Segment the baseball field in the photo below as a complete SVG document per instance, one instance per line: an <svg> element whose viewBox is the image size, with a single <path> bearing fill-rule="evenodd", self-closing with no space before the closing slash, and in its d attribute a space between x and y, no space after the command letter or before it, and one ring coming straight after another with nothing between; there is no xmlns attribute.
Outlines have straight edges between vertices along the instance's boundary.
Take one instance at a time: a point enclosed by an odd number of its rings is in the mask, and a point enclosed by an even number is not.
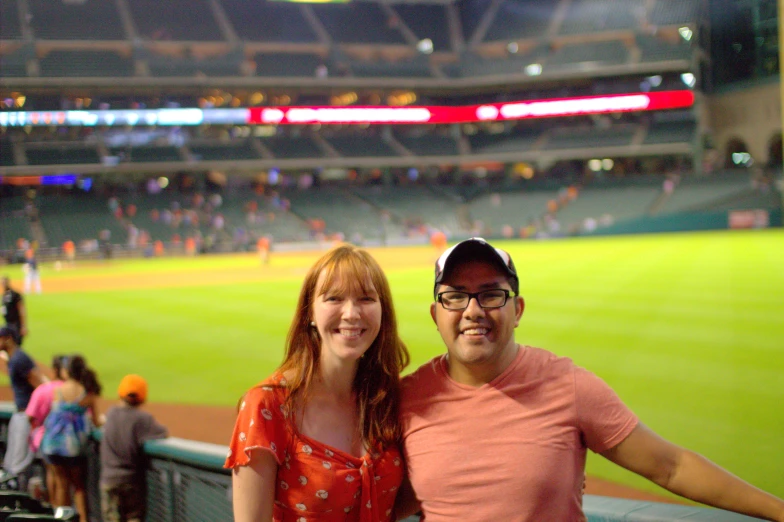
<svg viewBox="0 0 784 522"><path fill-rule="evenodd" d="M665 437L697 451L766 490L784 497L784 230L750 232L719 232L549 241L497 242L511 253L519 270L526 310L516 335L519 343L539 346L568 357L605 379L646 424ZM284 340L304 273L320 252L273 254L269 265L262 266L254 254L76 263L56 270L53 264L42 266L43 294L26 296L30 333L24 347L35 359L47 363L57 353L82 353L97 372L110 398L124 373L140 373L150 381L150 402L210 406L227 412L243 391L269 374L281 362ZM432 297L434 250L424 247L371 249L389 276L403 337L413 357L409 371L445 350L427 311ZM589 458L589 474L645 490L658 491L652 484L596 457ZM21 290L21 268L11 265L0 269ZM202 427L214 423L208 416L199 414Z"/></svg>

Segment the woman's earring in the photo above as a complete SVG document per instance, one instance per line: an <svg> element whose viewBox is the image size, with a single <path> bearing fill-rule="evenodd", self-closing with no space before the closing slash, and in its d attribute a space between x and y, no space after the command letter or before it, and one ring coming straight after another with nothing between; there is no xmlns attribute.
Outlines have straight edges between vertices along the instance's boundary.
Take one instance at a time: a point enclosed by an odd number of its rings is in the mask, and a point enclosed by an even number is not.
<svg viewBox="0 0 784 522"><path fill-rule="evenodd" d="M316 323L315 321L311 321L310 324L311 327L316 327Z"/></svg>

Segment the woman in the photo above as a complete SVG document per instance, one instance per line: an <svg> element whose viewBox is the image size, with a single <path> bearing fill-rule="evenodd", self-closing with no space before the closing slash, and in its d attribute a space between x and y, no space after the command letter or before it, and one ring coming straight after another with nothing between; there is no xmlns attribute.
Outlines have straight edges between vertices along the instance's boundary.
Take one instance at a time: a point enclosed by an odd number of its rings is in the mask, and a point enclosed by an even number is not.
<svg viewBox="0 0 784 522"><path fill-rule="evenodd" d="M97 400L100 395L101 387L94 372L88 368L82 356L69 357L69 363L63 373L64 383L54 392L52 408L44 423L44 433L41 443L41 452L45 461L54 468L54 493L50 502L55 506L72 506L71 489L73 489L73 500L81 520L87 520L87 504L85 484L86 466L85 450L87 441L93 425L98 426Z"/></svg>
<svg viewBox="0 0 784 522"><path fill-rule="evenodd" d="M68 363L68 358L57 354L52 361L53 379L40 385L35 388L25 411L30 421L31 426L30 447L33 452L38 453L44 432L44 422L51 409L55 390L63 384L64 378L64 368ZM54 476L54 469L52 465L45 463L46 473L46 490L49 500L53 498L55 489Z"/></svg>
<svg viewBox="0 0 784 522"><path fill-rule="evenodd" d="M306 275L287 339L287 349L283 364L270 378L250 390L242 399L225 467L233 469L233 497L235 522L342 521L390 521L394 500L405 470L398 448L401 430L398 422L399 374L409 361L408 350L399 338L389 285L378 263L366 252L348 244L334 248L319 259Z"/></svg>

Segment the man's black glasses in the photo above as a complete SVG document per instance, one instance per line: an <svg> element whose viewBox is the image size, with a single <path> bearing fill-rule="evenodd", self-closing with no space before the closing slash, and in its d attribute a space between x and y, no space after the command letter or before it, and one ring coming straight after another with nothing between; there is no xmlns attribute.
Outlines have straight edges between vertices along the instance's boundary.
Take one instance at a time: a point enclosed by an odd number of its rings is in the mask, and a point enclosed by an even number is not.
<svg viewBox="0 0 784 522"><path fill-rule="evenodd" d="M470 293L458 291L448 291L437 293L437 300L446 310L463 310L467 308L471 299L475 298L482 309L491 309L503 307L511 294L510 290L502 289L492 289L476 293Z"/></svg>

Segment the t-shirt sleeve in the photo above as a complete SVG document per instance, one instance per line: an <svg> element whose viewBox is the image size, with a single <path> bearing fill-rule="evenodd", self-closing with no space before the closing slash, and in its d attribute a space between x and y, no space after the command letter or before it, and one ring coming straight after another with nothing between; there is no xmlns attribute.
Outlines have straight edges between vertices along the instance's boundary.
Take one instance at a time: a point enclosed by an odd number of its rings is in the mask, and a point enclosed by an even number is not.
<svg viewBox="0 0 784 522"><path fill-rule="evenodd" d="M638 418L622 401L616 393L604 381L594 374L580 367L575 367L575 382L576 404L578 423L587 447L598 454L612 448L624 440L638 424Z"/></svg>
<svg viewBox="0 0 784 522"><path fill-rule="evenodd" d="M160 439L168 437L168 431L166 427L158 423L152 415L145 416L145 420L141 436L141 442L142 444L147 441Z"/></svg>
<svg viewBox="0 0 784 522"><path fill-rule="evenodd" d="M246 465L250 462L251 451L257 449L270 452L275 458L278 464L282 464L284 452L287 446L288 432L286 425L286 420L282 412L282 408L285 398L282 387L263 385L250 390L243 399L240 406L232 437L229 446L229 452L223 467L230 468Z"/></svg>

